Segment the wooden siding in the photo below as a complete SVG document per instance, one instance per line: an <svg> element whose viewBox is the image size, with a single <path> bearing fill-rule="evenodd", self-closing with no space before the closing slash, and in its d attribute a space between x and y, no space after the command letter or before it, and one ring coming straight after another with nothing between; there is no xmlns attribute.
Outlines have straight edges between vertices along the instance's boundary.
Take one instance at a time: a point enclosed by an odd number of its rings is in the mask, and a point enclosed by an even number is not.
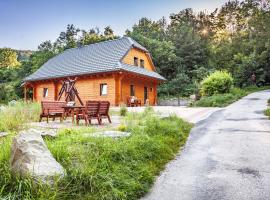
<svg viewBox="0 0 270 200"><path fill-rule="evenodd" d="M132 74L128 74L123 72L119 72L114 74L95 76L87 76L78 78L75 85L83 102L90 100L105 100L110 101L111 105L117 106L123 103L127 103L127 99L130 97L130 85L134 85L135 91L135 96L141 100L144 105L144 87L148 87L148 98L151 105L155 105L157 100L157 89L158 83L156 80ZM33 83L33 93L34 91L33 100L34 100L39 102L43 100L56 100L62 85L60 80L56 81L48 80L50 81L46 81L38 82ZM104 83L108 84L107 85L107 95L100 96L100 84ZM43 99L43 89L48 87L48 97ZM61 99L64 100L64 93ZM79 104L79 102L76 103Z"/></svg>
<svg viewBox="0 0 270 200"><path fill-rule="evenodd" d="M53 81L46 81L48 82L43 82L35 83L34 88L34 93L33 91L34 95L33 96L34 100L38 101L47 100L54 100L55 85L54 85ZM48 96L44 98L43 95L43 90L44 88L48 88Z"/></svg>
<svg viewBox="0 0 270 200"><path fill-rule="evenodd" d="M75 87L76 87L83 102L87 101L88 100L106 100L110 101L112 105L115 105L115 80L114 78L111 74L110 76L98 77L80 77L76 82ZM56 82L50 81L46 81L39 83L35 83L34 90L35 91L34 100L39 102L43 100L56 100L58 96L58 94L61 89L62 85L61 81ZM100 96L100 84L101 84L106 82L107 86L107 95ZM47 98L43 98L43 88L48 88L49 93ZM64 100L64 95L63 93L61 100Z"/></svg>
<svg viewBox="0 0 270 200"><path fill-rule="evenodd" d="M150 71L155 71L155 67L154 67L152 62L151 61L150 56L146 53L136 48L132 48L123 59L122 62L127 64L134 65L134 57L137 57L139 59L138 62L139 66L137 67L140 67L140 59L143 59L144 61L144 68Z"/></svg>
<svg viewBox="0 0 270 200"><path fill-rule="evenodd" d="M144 80L140 78L132 77L126 77L126 76L122 79L121 84L122 90L122 94L121 96L122 102L127 103L128 96L129 98L130 96L130 85L134 85L135 91L135 96L139 99L140 99L143 105L144 105L144 87L147 87L148 89L148 97L150 105L155 105L157 100L156 94L157 84L156 82L149 80Z"/></svg>

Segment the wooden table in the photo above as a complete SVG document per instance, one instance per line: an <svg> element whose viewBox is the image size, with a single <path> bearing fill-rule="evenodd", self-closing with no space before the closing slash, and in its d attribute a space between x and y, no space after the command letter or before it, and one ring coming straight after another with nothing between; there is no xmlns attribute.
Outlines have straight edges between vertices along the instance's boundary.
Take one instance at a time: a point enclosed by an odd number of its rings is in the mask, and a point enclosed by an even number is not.
<svg viewBox="0 0 270 200"><path fill-rule="evenodd" d="M65 105L67 106L62 106L63 109L64 107L64 112L65 118L68 114L69 113L70 113L72 118L72 123L74 123L75 119L75 114L77 110L80 110L86 107L84 106L69 106Z"/></svg>

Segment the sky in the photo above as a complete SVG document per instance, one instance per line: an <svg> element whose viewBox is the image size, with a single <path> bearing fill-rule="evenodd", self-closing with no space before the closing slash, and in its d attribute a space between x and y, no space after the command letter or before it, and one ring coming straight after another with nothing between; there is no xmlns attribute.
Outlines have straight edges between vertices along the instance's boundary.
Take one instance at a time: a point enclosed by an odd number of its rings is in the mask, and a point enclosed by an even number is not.
<svg viewBox="0 0 270 200"><path fill-rule="evenodd" d="M183 9L188 8L192 8L196 11L206 11L210 12L223 4L228 0L94 0L20 0L0 0L0 47L7 47L24 50L36 50L38 45L42 42L48 40L55 41L61 31L65 31L67 24L73 24L78 28L88 30L92 28L99 27L101 30L108 25L113 29L116 35L122 36L126 29L130 29L140 18L145 17L155 20L165 17L168 18L171 13L177 13Z"/></svg>

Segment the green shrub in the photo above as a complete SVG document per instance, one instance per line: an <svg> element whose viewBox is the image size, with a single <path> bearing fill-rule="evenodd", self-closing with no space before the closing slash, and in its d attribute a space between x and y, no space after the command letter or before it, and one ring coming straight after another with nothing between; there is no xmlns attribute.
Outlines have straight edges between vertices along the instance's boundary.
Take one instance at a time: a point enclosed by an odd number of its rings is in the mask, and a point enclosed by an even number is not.
<svg viewBox="0 0 270 200"><path fill-rule="evenodd" d="M270 119L270 108L268 108L268 109L264 111L265 115L269 117Z"/></svg>
<svg viewBox="0 0 270 200"><path fill-rule="evenodd" d="M127 129L126 125L122 124L120 125L119 125L117 129L119 129L117 130L123 132L127 131Z"/></svg>
<svg viewBox="0 0 270 200"><path fill-rule="evenodd" d="M230 73L229 73L225 71L215 71L215 72L206 77L201 83L201 92L203 96L211 96L217 94L221 94L228 93L231 89L233 85L233 79Z"/></svg>
<svg viewBox="0 0 270 200"><path fill-rule="evenodd" d="M256 87L250 87L242 89L238 88L232 88L230 91L230 93L221 94L217 94L212 96L204 96L199 100L191 103L190 106L205 107L224 107L230 104L247 95L253 92L269 89L269 86L265 87L261 87L259 88L255 86Z"/></svg>
<svg viewBox="0 0 270 200"><path fill-rule="evenodd" d="M120 116L126 116L128 111L125 104L121 104L120 107Z"/></svg>

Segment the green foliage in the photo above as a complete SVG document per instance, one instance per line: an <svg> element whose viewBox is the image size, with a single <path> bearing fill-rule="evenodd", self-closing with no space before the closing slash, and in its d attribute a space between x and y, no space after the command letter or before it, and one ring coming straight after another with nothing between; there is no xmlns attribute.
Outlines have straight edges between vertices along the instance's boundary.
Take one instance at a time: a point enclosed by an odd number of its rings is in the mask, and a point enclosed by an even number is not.
<svg viewBox="0 0 270 200"><path fill-rule="evenodd" d="M268 108L268 109L264 111L265 115L269 117L270 119L270 108Z"/></svg>
<svg viewBox="0 0 270 200"><path fill-rule="evenodd" d="M19 66L20 64L17 59L17 56L16 51L9 48L3 48L1 49L0 50L0 69L6 67L12 67Z"/></svg>
<svg viewBox="0 0 270 200"><path fill-rule="evenodd" d="M126 116L128 112L127 108L125 104L121 104L120 109L120 116Z"/></svg>
<svg viewBox="0 0 270 200"><path fill-rule="evenodd" d="M25 123L27 122L36 121L39 119L40 109L40 104L34 103L17 102L13 105L3 106L0 108L0 132L3 131L16 131L22 128Z"/></svg>
<svg viewBox="0 0 270 200"><path fill-rule="evenodd" d="M125 132L127 131L127 129L126 125L122 124L119 126L118 125L118 129L117 127L118 131Z"/></svg>
<svg viewBox="0 0 270 200"><path fill-rule="evenodd" d="M270 41L269 37L270 33L270 2L259 0L254 1L248 0L243 1L230 1L226 3L218 9L211 13L200 12L196 13L191 9L185 9L170 15L170 20L168 23L165 18L155 21L150 20L144 17L139 20L131 29L126 31L126 35L130 36L148 49L151 55L158 72L166 78L167 82L162 85L158 91L159 95L164 96L188 96L197 92L196 83L201 82L204 77L216 70L227 71L231 74L234 79L235 86L243 88L254 84L250 77L255 73L257 82L262 85L270 82ZM5 71L4 79L0 78L0 82L8 82L7 79L11 79L15 91L20 91L17 95L8 95L22 97L21 87L17 87L19 82L26 76L35 71L49 59L67 49L117 38L110 26L105 27L103 32L98 29L83 30L76 27L72 24L69 24L64 32L63 30L55 42L46 41L38 47L38 51L33 53L30 57L22 62L22 66L15 71L15 76L8 77L9 72ZM15 57L14 52L7 51L13 56L5 56L4 60L8 60L12 57L10 64L3 64L13 66L15 62ZM0 77L2 74L2 69L7 68L3 66L0 70ZM0 61L3 58L0 51Z"/></svg>
<svg viewBox="0 0 270 200"><path fill-rule="evenodd" d="M221 94L228 93L231 89L233 85L233 79L230 73L223 71L215 71L215 72L206 77L201 83L201 92L203 96L211 96L217 94Z"/></svg>
<svg viewBox="0 0 270 200"><path fill-rule="evenodd" d="M131 113L125 118L127 127L131 132L131 136L117 139L89 137L86 133L90 135L95 131L91 128L61 130L57 138L53 139L46 139L46 142L53 155L63 166L66 170L66 176L50 188L45 185L34 185L30 179L18 179L11 175L9 168L9 162L11 138L0 139L1 146L0 157L0 182L1 188L0 193L0 197L8 197L16 199L121 199L138 199L144 195L150 188L154 181L156 175L158 175L168 161L174 158L175 154L179 151L179 147L185 143L191 128L191 125L174 116L163 119L159 118L149 109L143 113ZM127 125L136 122L132 127Z"/></svg>
<svg viewBox="0 0 270 200"><path fill-rule="evenodd" d="M203 97L199 100L192 103L191 106L204 107L224 107L230 104L247 95L253 92L269 89L270 87L261 87L251 86L253 87L248 87L243 89L237 88L235 88L231 89L230 93L220 94L215 95L211 96L205 96Z"/></svg>

